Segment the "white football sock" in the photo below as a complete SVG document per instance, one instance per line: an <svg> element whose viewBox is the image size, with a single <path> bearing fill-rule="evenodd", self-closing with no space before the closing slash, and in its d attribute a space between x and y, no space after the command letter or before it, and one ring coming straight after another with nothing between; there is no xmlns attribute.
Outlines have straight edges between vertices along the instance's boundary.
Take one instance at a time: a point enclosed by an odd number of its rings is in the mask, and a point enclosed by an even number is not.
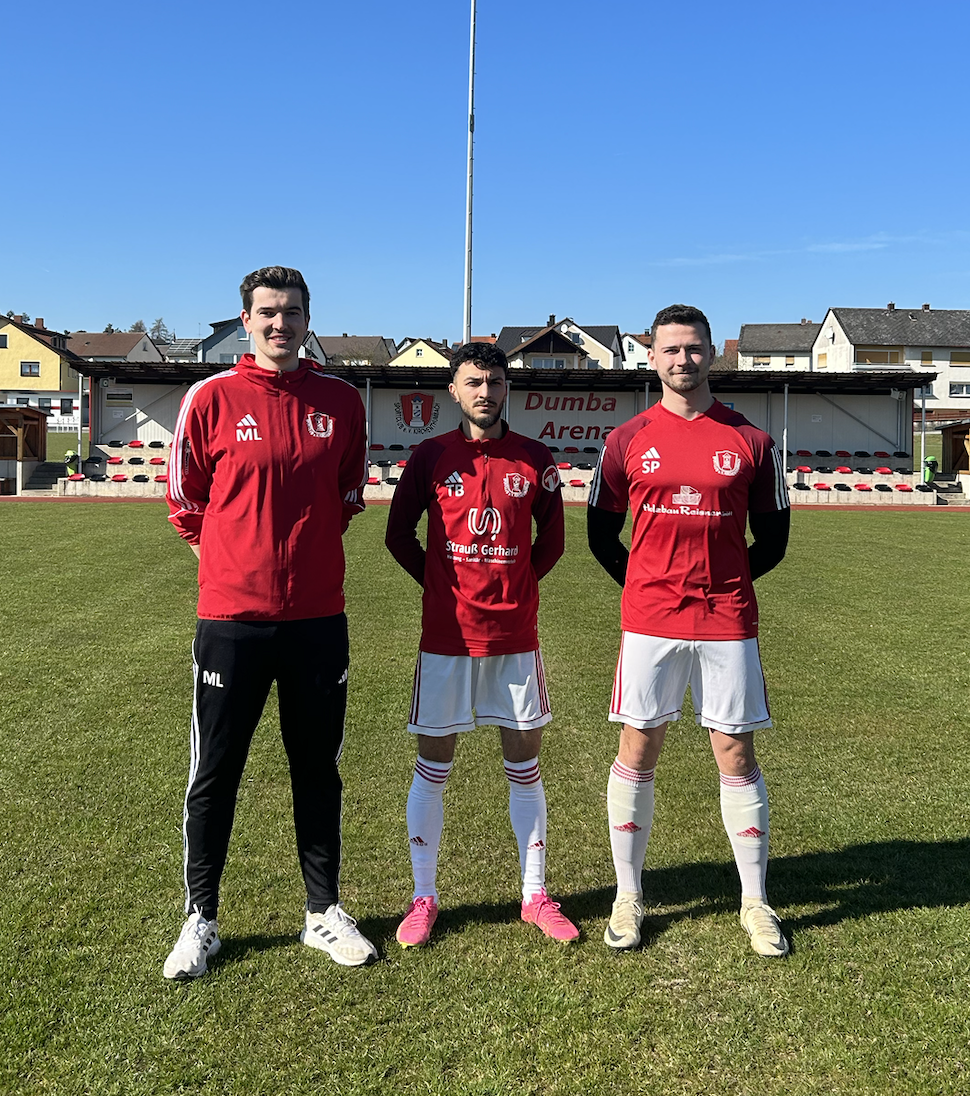
<svg viewBox="0 0 970 1096"><path fill-rule="evenodd" d="M416 760L414 774L408 796L406 814L414 884L414 897L433 896L437 902L436 879L437 862L443 826L443 794L445 784L454 762L442 763L430 761L419 756Z"/></svg>
<svg viewBox="0 0 970 1096"><path fill-rule="evenodd" d="M524 762L504 761L505 773L509 782L509 815L519 850L523 898L526 902L537 892L544 890L547 816L546 800L540 774L538 757Z"/></svg>
<svg viewBox="0 0 970 1096"><path fill-rule="evenodd" d="M720 796L722 819L731 844L740 877L742 897L767 902L765 883L768 857L769 825L768 801L765 784L758 766L744 778L720 774Z"/></svg>
<svg viewBox="0 0 970 1096"><path fill-rule="evenodd" d="M633 770L621 764L617 758L611 768L608 783L607 800L611 847L617 879L617 891L642 893L641 876L652 825L654 809L654 770L644 771Z"/></svg>

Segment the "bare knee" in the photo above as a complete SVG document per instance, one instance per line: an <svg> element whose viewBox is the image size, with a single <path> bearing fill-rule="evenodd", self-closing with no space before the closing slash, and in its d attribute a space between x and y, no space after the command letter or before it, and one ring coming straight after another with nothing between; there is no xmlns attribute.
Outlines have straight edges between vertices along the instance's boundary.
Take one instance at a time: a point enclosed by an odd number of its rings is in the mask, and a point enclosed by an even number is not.
<svg viewBox="0 0 970 1096"><path fill-rule="evenodd" d="M642 729L626 724L622 724L618 754L618 759L621 764L635 770L645 772L655 768L663 745L667 727L666 722L658 727Z"/></svg>
<svg viewBox="0 0 970 1096"><path fill-rule="evenodd" d="M712 730L709 731L712 748L719 771L727 776L746 776L754 771L757 764L754 747L754 732L746 732L742 734L731 735Z"/></svg>
<svg viewBox="0 0 970 1096"><path fill-rule="evenodd" d="M442 763L449 763L453 761L456 747L457 734L442 736L431 736L418 734L418 753L420 757L427 761Z"/></svg>

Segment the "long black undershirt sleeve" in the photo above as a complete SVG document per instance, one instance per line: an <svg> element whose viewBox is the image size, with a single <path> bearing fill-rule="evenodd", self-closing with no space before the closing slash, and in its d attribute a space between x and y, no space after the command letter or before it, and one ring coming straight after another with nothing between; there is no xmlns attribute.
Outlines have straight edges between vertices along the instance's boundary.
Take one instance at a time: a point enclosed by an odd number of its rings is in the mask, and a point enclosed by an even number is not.
<svg viewBox="0 0 970 1096"><path fill-rule="evenodd" d="M587 509L587 536L590 549L594 557L620 586L624 586L629 553L619 538L626 521L626 511L619 513L590 505Z"/></svg>
<svg viewBox="0 0 970 1096"><path fill-rule="evenodd" d="M749 564L752 580L759 578L779 564L785 556L789 537L790 525L790 508L786 510L757 513L749 513L749 527L753 540L748 549Z"/></svg>

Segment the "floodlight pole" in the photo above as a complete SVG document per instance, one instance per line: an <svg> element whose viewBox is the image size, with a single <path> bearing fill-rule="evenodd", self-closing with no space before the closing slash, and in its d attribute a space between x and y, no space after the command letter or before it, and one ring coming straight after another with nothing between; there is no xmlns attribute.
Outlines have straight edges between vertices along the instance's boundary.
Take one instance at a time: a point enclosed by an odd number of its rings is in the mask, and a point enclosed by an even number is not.
<svg viewBox="0 0 970 1096"><path fill-rule="evenodd" d="M477 0L471 0L470 21L469 70L467 165L465 253L463 328L463 342L468 343L471 339L472 267L472 228L473 182L474 110L475 45L476 41L476 12Z"/></svg>

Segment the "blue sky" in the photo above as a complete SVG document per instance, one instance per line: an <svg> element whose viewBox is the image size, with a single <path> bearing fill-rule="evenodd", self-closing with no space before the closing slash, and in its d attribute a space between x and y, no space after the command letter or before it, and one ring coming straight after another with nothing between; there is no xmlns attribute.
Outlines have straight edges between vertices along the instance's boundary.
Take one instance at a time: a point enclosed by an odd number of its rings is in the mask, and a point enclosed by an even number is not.
<svg viewBox="0 0 970 1096"><path fill-rule="evenodd" d="M820 320L829 305L970 308L966 44L970 9L960 3L819 2L815 5L478 0L474 333L545 321L550 314L642 331L659 308L680 300L707 311L718 343L748 322ZM312 325L317 332L461 338L469 3L463 0L372 1L368 4L200 2L66 4L37 0L18 26L7 23L0 86L6 117L0 248L0 311L25 311L59 329L95 329L162 317L180 336L193 336L239 311L237 285L247 271L275 262L301 267L313 292Z"/></svg>

